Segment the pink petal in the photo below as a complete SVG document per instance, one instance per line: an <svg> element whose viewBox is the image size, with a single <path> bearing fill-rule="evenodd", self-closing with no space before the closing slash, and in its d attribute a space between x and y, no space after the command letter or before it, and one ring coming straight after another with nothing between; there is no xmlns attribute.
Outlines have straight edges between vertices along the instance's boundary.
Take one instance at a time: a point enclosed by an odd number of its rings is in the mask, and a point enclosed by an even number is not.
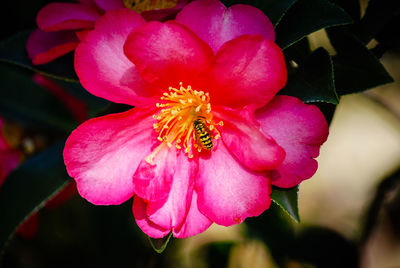
<svg viewBox="0 0 400 268"><path fill-rule="evenodd" d="M59 3L51 3L47 5L39 11L36 19L38 27L44 31L50 31L71 30L89 28L93 27L94 23L100 16L99 12L96 11L96 9L86 5L75 3Z"/></svg>
<svg viewBox="0 0 400 268"><path fill-rule="evenodd" d="M21 159L21 154L19 151L12 149L11 148L3 133L4 121L0 116L0 186L1 186L5 179L11 171L17 167Z"/></svg>
<svg viewBox="0 0 400 268"><path fill-rule="evenodd" d="M194 179L197 173L198 166L196 162L188 159L187 155L182 151L178 151L176 158L176 165L172 184L166 200L165 199L158 202L150 202L147 208L147 214L149 219L153 222L164 228L171 229L179 227L182 225L185 218L190 207L194 183Z"/></svg>
<svg viewBox="0 0 400 268"><path fill-rule="evenodd" d="M91 30L82 30L80 31L76 31L75 33L80 42L84 41L87 35Z"/></svg>
<svg viewBox="0 0 400 268"><path fill-rule="evenodd" d="M176 20L192 29L196 34L209 44L213 51L217 52L224 43L239 36L247 34L258 34L269 40L274 41L275 37L274 29L272 24L268 18L263 12L256 8L248 5L234 5L228 9L220 2L216 0L201 0L194 1L184 7L182 11L177 15Z"/></svg>
<svg viewBox="0 0 400 268"><path fill-rule="evenodd" d="M258 35L246 35L237 38L224 44L218 52L215 61L213 68L213 84L215 88L210 93L213 103L219 104L232 107L240 107L249 104L256 104L263 105L273 98L274 95L285 85L287 76L285 61L281 50L274 42L264 39Z"/></svg>
<svg viewBox="0 0 400 268"><path fill-rule="evenodd" d="M77 0L78 2L84 5L91 6L93 5L93 1L91 0Z"/></svg>
<svg viewBox="0 0 400 268"><path fill-rule="evenodd" d="M124 3L123 5L123 0L93 0L96 5L96 6L105 11L120 9L125 8Z"/></svg>
<svg viewBox="0 0 400 268"><path fill-rule="evenodd" d="M151 237L156 238L161 238L165 236L170 233L170 229L166 229L161 227L149 220L146 214L146 210L147 204L144 200L137 196L134 197L134 198L132 211L135 218L137 224L144 233Z"/></svg>
<svg viewBox="0 0 400 268"><path fill-rule="evenodd" d="M270 206L270 183L268 178L261 174L247 170L237 162L229 152L224 143L219 142L215 149L208 158L199 158L199 172L196 181L196 187L198 195L198 205L200 212L216 223L222 225L228 226L243 222L245 218L253 216L258 216Z"/></svg>
<svg viewBox="0 0 400 268"><path fill-rule="evenodd" d="M313 159L319 155L319 148L326 140L329 132L328 125L322 113L316 106L304 104L298 98L287 96L276 96L271 103L256 112L256 119L260 122L262 131L272 136L284 149L286 153L286 157L282 164L271 173L271 183L279 187L292 187L298 184L302 181L311 177L317 171L317 162Z"/></svg>
<svg viewBox="0 0 400 268"><path fill-rule="evenodd" d="M47 201L45 206L47 207L45 208L54 208L54 209L67 202L71 197L77 193L77 191L76 184L74 180L71 180L65 187L54 196Z"/></svg>
<svg viewBox="0 0 400 268"><path fill-rule="evenodd" d="M172 230L175 237L179 238L183 238L195 235L204 231L212 224L212 221L210 220L199 211L197 205L197 193L193 189L193 185L186 185L187 189L181 189L182 193L179 197L179 191L178 187L172 188L168 200L159 209L152 212L157 205L151 202L146 201L137 196L134 197L133 212L138 226L148 235L155 238L163 237L169 233ZM184 186L184 183L180 183L178 179L175 185ZM188 182L187 178L181 177ZM185 193L187 194L186 199L185 198Z"/></svg>
<svg viewBox="0 0 400 268"><path fill-rule="evenodd" d="M94 30L88 33L84 41L80 43L75 52L75 68L78 76L83 86L91 93L114 102L129 104L136 106L145 106L154 101L148 98L154 94L154 90L144 83L142 79L139 75L134 64L126 58L123 52L123 46L127 37L131 31L144 24L144 19L134 12L127 9L121 10L108 11L102 18L97 21Z"/></svg>
<svg viewBox="0 0 400 268"><path fill-rule="evenodd" d="M9 150L0 150L0 187L4 181L11 171L15 169L18 165L20 163L21 157L21 153L15 150L7 149Z"/></svg>
<svg viewBox="0 0 400 268"><path fill-rule="evenodd" d="M206 230L212 223L212 221L199 211L197 203L198 203L198 200L196 191L193 191L191 203L190 208L185 219L184 220L183 225L179 228L175 228L173 231L174 236L177 238L184 238L198 234Z"/></svg>
<svg viewBox="0 0 400 268"><path fill-rule="evenodd" d="M117 114L112 114L105 116L92 119L82 124L69 136L64 149L64 159L69 175L76 180L79 193L83 197L94 204L99 205L119 204L130 198L134 193L133 188L132 177L142 159L151 153L151 149L153 145L153 141L156 140L153 127L154 120L151 111L143 109L135 108L126 112Z"/></svg>
<svg viewBox="0 0 400 268"><path fill-rule="evenodd" d="M219 106L217 107L214 106L213 113L216 117L224 123L221 133L222 139L229 151L244 165L251 170L260 171L270 170L280 165L285 157L285 151L275 142L273 138L262 133L257 122L254 121L251 112L248 108L237 110L231 109Z"/></svg>
<svg viewBox="0 0 400 268"><path fill-rule="evenodd" d="M136 195L146 200L155 201L162 200L167 198L172 184L176 163L176 153L174 148L171 149L163 143L152 152L158 151L150 162L147 157L142 160L133 176L134 191Z"/></svg>
<svg viewBox="0 0 400 268"><path fill-rule="evenodd" d="M151 22L131 33L128 38L124 48L126 56L135 64L141 75L145 80L158 86L164 90L167 90L169 86L177 86L181 81L185 84L192 81L202 71L209 67L213 59L213 54L209 46L200 39L192 32L182 25L172 22L161 23L159 22Z"/></svg>
<svg viewBox="0 0 400 268"><path fill-rule="evenodd" d="M22 237L27 240L33 239L36 235L38 230L39 224L39 214L40 213L36 212L33 214L24 221L19 227L16 232L16 234Z"/></svg>
<svg viewBox="0 0 400 268"><path fill-rule="evenodd" d="M173 176L173 181L166 199L157 201L147 201L137 196L135 197L134 208L135 217L139 226L144 232L153 237L161 237L167 234L167 230L173 230L175 237L185 237L197 234L207 229L212 222L197 210L197 195L193 190L194 182L194 178L197 173L197 164L192 160L188 160L187 156L182 151L178 151L176 158L176 167ZM157 192L163 194L164 189ZM139 182L134 180L134 184Z"/></svg>
<svg viewBox="0 0 400 268"><path fill-rule="evenodd" d="M26 47L27 51L29 57L35 65L48 63L59 57L68 53L74 50L78 44L78 40L74 32L72 31L49 32L45 32L39 29L35 29L29 37L27 41Z"/></svg>
<svg viewBox="0 0 400 268"><path fill-rule="evenodd" d="M4 126L4 120L1 116L0 119L0 151L9 150L10 148L10 147L5 137L4 136L3 130Z"/></svg>

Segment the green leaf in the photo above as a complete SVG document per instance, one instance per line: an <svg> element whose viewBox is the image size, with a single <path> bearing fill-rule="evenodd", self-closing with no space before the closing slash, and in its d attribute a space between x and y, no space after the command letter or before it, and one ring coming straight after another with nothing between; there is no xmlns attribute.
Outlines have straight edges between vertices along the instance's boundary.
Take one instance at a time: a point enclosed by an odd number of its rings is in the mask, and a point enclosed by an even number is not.
<svg viewBox="0 0 400 268"><path fill-rule="evenodd" d="M60 142L38 155L33 157L25 162L9 175L0 189L0 213L1 217L0 226L0 248L3 254L5 246L20 225L32 214L42 208L49 199L57 193L68 183L69 179L65 169L62 154L64 142Z"/></svg>
<svg viewBox="0 0 400 268"><path fill-rule="evenodd" d="M352 28L353 34L364 44L366 44L375 37L375 36L385 25L392 28L395 25L386 25L391 19L400 14L400 1L396 0L395 1L375 0L369 0L367 8L365 14L359 23L355 24ZM399 27L398 26L393 28Z"/></svg>
<svg viewBox="0 0 400 268"><path fill-rule="evenodd" d="M350 33L342 29L329 29L328 34L332 44L338 53L333 58L336 91L339 95L343 95L360 92L384 84L393 82L393 80L380 62L363 44L363 43Z"/></svg>
<svg viewBox="0 0 400 268"><path fill-rule="evenodd" d="M297 186L289 189L286 189L275 187L272 188L271 198L273 202L274 202L282 208L295 222L299 223L300 221L298 209L298 193L299 187Z"/></svg>
<svg viewBox="0 0 400 268"><path fill-rule="evenodd" d="M22 120L28 124L41 124L47 127L51 127L63 131L69 131L77 125L71 113L59 99L53 94L44 89L34 82L31 76L14 67L4 64L0 64L0 82L2 87L0 91L0 111L4 116L11 117L15 120Z"/></svg>
<svg viewBox="0 0 400 268"><path fill-rule="evenodd" d="M4 62L22 67L52 78L68 81L74 82L78 82L78 79L75 73L73 63L73 59L71 55L64 56L51 62L47 64L34 66L31 61L28 57L26 51L26 43L31 31L25 31L16 34L4 41L0 42L0 62Z"/></svg>
<svg viewBox="0 0 400 268"><path fill-rule="evenodd" d="M354 22L355 21L356 22L360 20L361 13L360 6L360 1L358 0L331 0L331 2L332 2L343 8L352 18Z"/></svg>
<svg viewBox="0 0 400 268"><path fill-rule="evenodd" d="M295 74L289 77L286 85L278 94L294 96L300 99L304 102L326 102L334 104L338 104L339 100L335 89L334 80L333 67L330 55L328 53L325 49L319 48L307 57L304 62L302 62Z"/></svg>
<svg viewBox="0 0 400 268"><path fill-rule="evenodd" d="M275 27L278 25L282 18L286 13L289 9L297 0L274 0L264 1L260 1L264 3L261 8L264 12L269 18Z"/></svg>
<svg viewBox="0 0 400 268"><path fill-rule="evenodd" d="M173 233L171 231L168 236L163 238L155 239L148 236L148 239L150 244L154 251L155 251L160 254L161 253L165 250L171 238Z"/></svg>
<svg viewBox="0 0 400 268"><path fill-rule="evenodd" d="M70 82L62 80L55 80L55 82L72 95L83 101L87 104L89 116L90 117L98 116L98 114L106 108L106 106L110 104L110 102L109 101L91 94L79 83L75 82ZM132 106L129 107L132 108Z"/></svg>
<svg viewBox="0 0 400 268"><path fill-rule="evenodd" d="M310 45L309 42L308 38L304 38L302 39L286 49L284 54L285 54L286 61L287 60L292 60L298 64L304 61L311 53ZM288 67L288 71L291 71L291 69L296 69L290 64L286 67Z"/></svg>
<svg viewBox="0 0 400 268"><path fill-rule="evenodd" d="M222 0L222 1L227 7L231 6L235 4L246 4L251 5L261 10L266 14L273 24L275 26L277 25L286 12L297 0L252 0L245 2L247 1L239 0Z"/></svg>
<svg viewBox="0 0 400 268"><path fill-rule="evenodd" d="M343 9L327 0L298 0L286 13L276 28L276 42L283 50L311 33L324 28L340 25L348 24L352 22L351 18Z"/></svg>

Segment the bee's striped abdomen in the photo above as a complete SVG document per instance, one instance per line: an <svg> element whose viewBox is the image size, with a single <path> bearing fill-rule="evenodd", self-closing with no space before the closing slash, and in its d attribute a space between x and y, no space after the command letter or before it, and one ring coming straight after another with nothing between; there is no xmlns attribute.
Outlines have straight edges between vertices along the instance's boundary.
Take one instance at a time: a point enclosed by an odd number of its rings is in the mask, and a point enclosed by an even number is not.
<svg viewBox="0 0 400 268"><path fill-rule="evenodd" d="M212 138L207 127L201 118L199 118L195 120L193 124L194 124L195 134L197 139L200 146L205 149L210 150L213 148Z"/></svg>

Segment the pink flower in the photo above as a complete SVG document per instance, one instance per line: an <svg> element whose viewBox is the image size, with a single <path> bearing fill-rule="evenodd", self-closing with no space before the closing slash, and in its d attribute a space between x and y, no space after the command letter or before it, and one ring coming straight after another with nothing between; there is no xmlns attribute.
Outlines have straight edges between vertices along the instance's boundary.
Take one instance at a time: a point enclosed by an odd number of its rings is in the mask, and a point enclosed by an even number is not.
<svg viewBox="0 0 400 268"><path fill-rule="evenodd" d="M320 145L326 140L328 133L327 123L317 107L305 104L295 97L275 95L286 84L286 68L282 51L274 42L274 29L268 18L258 9L245 5L235 5L228 9L217 0L199 0L188 4L177 16L175 21L146 23L139 15L128 10L110 11L97 21L94 29L76 49L75 68L82 84L92 94L114 102L128 104L137 107L126 112L91 119L78 127L68 138L64 151L64 158L69 175L76 180L79 193L90 202L99 205L121 204L133 196L133 213L139 227L150 237L163 237L172 231L175 237L187 237L202 232L213 223L228 226L243 222L245 218L259 215L270 206L271 184L281 187L291 187L312 176L318 167L314 158L318 156Z"/></svg>
<svg viewBox="0 0 400 268"><path fill-rule="evenodd" d="M4 132L4 122L3 118L0 117L0 188L3 183L5 179L12 170L16 168L19 163L21 156L21 155L18 151L11 148L10 144L5 137Z"/></svg>
<svg viewBox="0 0 400 268"><path fill-rule="evenodd" d="M96 21L108 10L120 9L126 7L141 13L144 18L148 20L163 20L175 15L189 0L85 0L78 0L80 3L64 3L60 2L50 3L40 10L37 16L37 22L38 28L30 36L27 42L26 46L29 57L35 65L48 63L61 56L73 51L81 40L85 37L88 31L92 29Z"/></svg>

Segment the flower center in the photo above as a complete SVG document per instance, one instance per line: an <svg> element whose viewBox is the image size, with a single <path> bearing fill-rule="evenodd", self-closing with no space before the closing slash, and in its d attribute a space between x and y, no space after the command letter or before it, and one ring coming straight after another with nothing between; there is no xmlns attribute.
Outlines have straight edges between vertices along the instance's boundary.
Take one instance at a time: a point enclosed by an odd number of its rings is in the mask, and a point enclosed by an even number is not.
<svg viewBox="0 0 400 268"><path fill-rule="evenodd" d="M123 2L126 8L131 9L139 13L146 11L155 10L165 9L172 8L176 6L178 2L178 0L123 0Z"/></svg>
<svg viewBox="0 0 400 268"><path fill-rule="evenodd" d="M169 92L163 93L161 100L164 102L155 104L157 107L162 108L159 113L152 116L159 121L153 125L154 129L158 132L158 140L171 147L174 142L177 149L183 149L187 153L189 158L193 157L194 150L201 152L202 149L209 150L213 149L213 139L220 139L220 133L216 126L222 126L224 122L215 123L211 112L210 95L202 91L193 90L190 85L184 88L181 82L179 89L169 87Z"/></svg>

